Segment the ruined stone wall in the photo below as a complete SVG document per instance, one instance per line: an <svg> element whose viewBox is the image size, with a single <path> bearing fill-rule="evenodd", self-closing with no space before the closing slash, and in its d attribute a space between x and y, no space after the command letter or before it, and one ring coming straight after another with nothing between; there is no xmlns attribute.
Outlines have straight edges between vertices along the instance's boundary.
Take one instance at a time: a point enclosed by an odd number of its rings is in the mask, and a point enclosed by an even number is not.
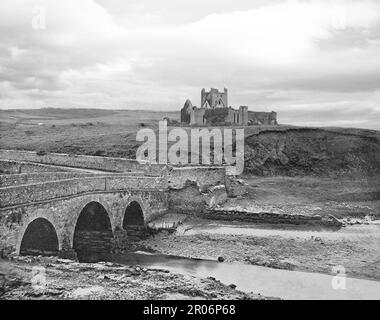
<svg viewBox="0 0 380 320"><path fill-rule="evenodd" d="M203 167L189 167L173 168L170 172L168 176L168 187L172 189L180 189L184 187L188 181L195 182L200 190L205 191L208 187L226 183L225 182L226 171L224 167Z"/></svg>
<svg viewBox="0 0 380 320"><path fill-rule="evenodd" d="M273 112L262 112L248 111L248 124L255 125L260 125L264 124L269 125L277 125L277 113L272 111Z"/></svg>
<svg viewBox="0 0 380 320"><path fill-rule="evenodd" d="M290 224L294 225L305 224L322 226L337 227L341 227L342 223L337 219L330 215L327 217L322 217L318 215L314 216L309 216L298 214L282 214L267 212L253 212L233 210L208 210L203 212L202 216L209 219L218 220L228 220L248 222L262 223L281 224Z"/></svg>
<svg viewBox="0 0 380 320"><path fill-rule="evenodd" d="M191 115L190 115L193 108L191 101L188 99L187 99L183 107L180 112L180 121L181 123L185 123L190 124L191 122Z"/></svg>
<svg viewBox="0 0 380 320"><path fill-rule="evenodd" d="M169 206L170 210L180 213L184 213L196 215L218 202L226 196L225 184L226 174L225 168L221 167L182 167L171 170L168 177L169 197ZM215 186L223 187L224 196Z"/></svg>
<svg viewBox="0 0 380 320"><path fill-rule="evenodd" d="M248 107L246 106L240 106L238 111L239 113L239 125L248 125L249 118L248 113Z"/></svg>
<svg viewBox="0 0 380 320"><path fill-rule="evenodd" d="M228 113L225 119L225 122L231 124L235 122L236 116L236 110L232 109L233 108L228 108Z"/></svg>
<svg viewBox="0 0 380 320"><path fill-rule="evenodd" d="M206 92L204 88L203 88L201 92L201 107L204 107L205 103L207 102L210 107L210 108L214 108L218 106L219 105L226 107L228 107L228 91L225 87L223 92L218 92L220 91L214 88L213 88L208 92Z"/></svg>
<svg viewBox="0 0 380 320"><path fill-rule="evenodd" d="M218 205L224 203L227 199L227 194L225 185L219 185L207 188L204 192L201 191L196 183L188 181L185 186L181 189L173 189L169 190L169 210L176 213L180 213L198 216L204 214L208 210L214 208Z"/></svg>
<svg viewBox="0 0 380 320"><path fill-rule="evenodd" d="M214 108L200 108L202 109L196 108L192 109L190 115L190 124L199 126L206 125L224 126L225 125L248 125L248 107L242 106L237 110L230 107Z"/></svg>
<svg viewBox="0 0 380 320"><path fill-rule="evenodd" d="M207 109L201 108L195 108L190 110L190 125L193 125L200 126L204 125L204 117L206 110Z"/></svg>
<svg viewBox="0 0 380 320"><path fill-rule="evenodd" d="M212 109L208 108L210 109L206 109L205 116L207 126L208 125L224 125L226 124L230 108L218 108Z"/></svg>

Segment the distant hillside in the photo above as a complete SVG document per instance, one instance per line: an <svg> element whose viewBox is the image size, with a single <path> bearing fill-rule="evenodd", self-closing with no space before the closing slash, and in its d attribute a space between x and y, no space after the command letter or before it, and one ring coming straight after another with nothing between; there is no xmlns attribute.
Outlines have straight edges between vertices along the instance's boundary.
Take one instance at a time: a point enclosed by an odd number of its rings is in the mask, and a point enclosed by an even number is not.
<svg viewBox="0 0 380 320"><path fill-rule="evenodd" d="M112 115L117 111L113 110L91 109L73 109L51 108L44 108L40 109L28 109L6 110L0 110L0 119L4 121L5 120L42 120L77 119L92 118Z"/></svg>
<svg viewBox="0 0 380 320"><path fill-rule="evenodd" d="M94 108L90 109L84 108L44 108L40 109L20 109L0 110L0 121L11 123L29 123L44 122L51 123L54 121L63 121L67 120L70 121L92 119L96 118L100 121L105 118L111 121L120 118L137 118L144 117L148 119L152 117L156 118L157 114L163 114L159 119L171 113L170 112L160 111L156 112L151 110L114 110L98 109Z"/></svg>

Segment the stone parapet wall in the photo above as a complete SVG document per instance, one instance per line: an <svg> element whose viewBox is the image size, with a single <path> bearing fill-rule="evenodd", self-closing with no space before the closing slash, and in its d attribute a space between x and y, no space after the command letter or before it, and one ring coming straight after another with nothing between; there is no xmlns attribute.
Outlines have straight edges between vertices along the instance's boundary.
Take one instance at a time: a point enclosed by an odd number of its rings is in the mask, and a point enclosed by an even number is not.
<svg viewBox="0 0 380 320"><path fill-rule="evenodd" d="M11 174L13 175L8 174L0 175L0 187L19 186L17 185L33 184L43 182L53 181L64 180L75 178L84 178L88 177L99 176L99 174L95 173L68 172L40 172L36 173L31 173ZM133 172L127 174L130 175L142 176L142 173L131 173ZM114 175L114 173L110 173L109 175Z"/></svg>
<svg viewBox="0 0 380 320"><path fill-rule="evenodd" d="M163 179L152 177L124 176L120 177L108 176L96 176L98 177L77 178L66 180L56 181L26 185L0 188L1 199L0 208L33 202L41 201L74 195L89 192L125 190L142 189L156 189L158 190L166 188L166 183Z"/></svg>
<svg viewBox="0 0 380 320"><path fill-rule="evenodd" d="M165 179L160 177L146 177L130 176L126 177L120 176L110 176L106 178L106 190L110 191L115 190L143 189L167 189L167 184Z"/></svg>
<svg viewBox="0 0 380 320"><path fill-rule="evenodd" d="M142 164L135 160L131 159L104 157L80 155L74 155L55 153L49 153L42 155L37 154L37 152L30 151L8 150L0 149L0 159L4 159L16 161L21 161L38 163L62 166L106 171L111 172L131 172L142 171L147 175L160 175L165 166L156 164Z"/></svg>
<svg viewBox="0 0 380 320"><path fill-rule="evenodd" d="M9 175L23 173L27 173L50 172L71 172L75 169L67 168L63 168L58 166L50 165L46 165L37 163L33 163L15 160L0 160L0 173Z"/></svg>
<svg viewBox="0 0 380 320"><path fill-rule="evenodd" d="M1 188L0 189L1 199L0 206L1 208L14 205L45 200L50 199L72 195L77 193L77 187L76 183L73 183L73 180L62 180L53 182L41 183L29 185Z"/></svg>

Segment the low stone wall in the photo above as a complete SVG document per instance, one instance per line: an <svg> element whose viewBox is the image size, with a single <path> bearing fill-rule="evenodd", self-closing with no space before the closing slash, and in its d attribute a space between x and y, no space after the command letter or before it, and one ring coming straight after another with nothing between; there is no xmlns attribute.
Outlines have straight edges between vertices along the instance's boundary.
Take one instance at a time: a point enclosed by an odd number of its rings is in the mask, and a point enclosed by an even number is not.
<svg viewBox="0 0 380 320"><path fill-rule="evenodd" d="M248 120L249 124L254 125L277 125L277 113L273 111L271 112L264 112L248 111Z"/></svg>
<svg viewBox="0 0 380 320"><path fill-rule="evenodd" d="M95 177L79 178L41 183L10 187L0 188L1 197L0 208L33 202L41 201L73 195L87 192L106 191L144 189L165 189L166 185L165 181L161 178L155 177L121 176L97 176Z"/></svg>
<svg viewBox="0 0 380 320"><path fill-rule="evenodd" d="M247 222L263 223L280 224L292 224L297 225L304 224L334 227L338 228L342 226L342 223L332 215L326 217L322 217L318 215L314 216L282 214L266 212L250 212L246 211L226 210L208 210L203 213L202 216L209 219L220 220L231 220Z"/></svg>
<svg viewBox="0 0 380 320"><path fill-rule="evenodd" d="M0 149L0 159L4 159L18 161L32 162L36 163L56 165L60 166L99 170L111 172L131 172L142 171L147 175L160 175L165 166L163 165L157 165L141 164L135 160L131 159L104 157L80 155L74 155L55 153L50 153L43 155L38 155L37 152L30 151L8 150Z"/></svg>
<svg viewBox="0 0 380 320"><path fill-rule="evenodd" d="M206 209L224 201L227 196L225 188L226 171L224 167L176 167L168 172L167 179L170 192L170 199L169 206L172 211L178 213L197 215L201 214Z"/></svg>
<svg viewBox="0 0 380 320"><path fill-rule="evenodd" d="M14 160L0 160L0 174L6 174L10 175L12 174L27 173L50 172L72 172L74 169L60 167L51 165L47 165Z"/></svg>
<svg viewBox="0 0 380 320"><path fill-rule="evenodd" d="M31 173L11 174L0 175L0 187L19 186L17 185L33 184L43 182L63 180L71 179L76 178L80 178L93 177L99 174L93 173L67 172L40 172L38 173ZM136 173L136 175L141 175L139 174Z"/></svg>

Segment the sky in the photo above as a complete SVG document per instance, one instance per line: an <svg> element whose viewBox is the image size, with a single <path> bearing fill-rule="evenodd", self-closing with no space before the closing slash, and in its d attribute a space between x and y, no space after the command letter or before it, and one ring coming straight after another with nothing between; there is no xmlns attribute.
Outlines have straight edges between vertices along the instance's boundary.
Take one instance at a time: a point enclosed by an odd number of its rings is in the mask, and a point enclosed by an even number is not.
<svg viewBox="0 0 380 320"><path fill-rule="evenodd" d="M318 126L336 126L380 129L380 1L278 0L194 0L188 1L168 0L0 0L0 109L53 107L68 108L85 108L179 110L188 97L196 107L200 105L200 92L202 88L229 88L229 104L235 107L246 104L251 111L277 111L279 123Z"/></svg>

